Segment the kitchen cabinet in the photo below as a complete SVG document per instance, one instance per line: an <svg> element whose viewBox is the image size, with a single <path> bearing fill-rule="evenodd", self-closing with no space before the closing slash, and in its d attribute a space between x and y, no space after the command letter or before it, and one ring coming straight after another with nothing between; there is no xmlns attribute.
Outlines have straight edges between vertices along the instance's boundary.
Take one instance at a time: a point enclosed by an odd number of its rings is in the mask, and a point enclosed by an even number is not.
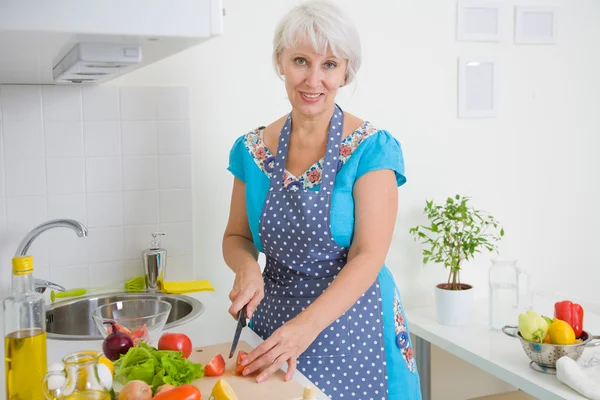
<svg viewBox="0 0 600 400"><path fill-rule="evenodd" d="M222 34L225 11L220 0L127 0L106 0L99 2L91 2L76 0L26 0L0 0L0 83L16 84L101 83L158 61Z"/></svg>

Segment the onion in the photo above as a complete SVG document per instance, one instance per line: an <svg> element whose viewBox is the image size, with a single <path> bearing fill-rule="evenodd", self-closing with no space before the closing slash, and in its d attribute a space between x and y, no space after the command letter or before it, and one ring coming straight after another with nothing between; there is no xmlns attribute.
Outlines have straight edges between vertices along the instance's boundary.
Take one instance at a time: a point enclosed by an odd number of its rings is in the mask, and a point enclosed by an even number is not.
<svg viewBox="0 0 600 400"><path fill-rule="evenodd" d="M169 384L165 384L158 387L155 393L155 397L156 396L164 392L170 391L171 390L175 388L175 386Z"/></svg>
<svg viewBox="0 0 600 400"><path fill-rule="evenodd" d="M123 388L119 394L119 400L148 400L152 399L152 388L146 383L140 380L134 380L127 383Z"/></svg>
<svg viewBox="0 0 600 400"><path fill-rule="evenodd" d="M129 349L134 346L133 340L127 335L117 330L114 321L108 321L103 324L111 324L112 328L112 332L105 338L102 346L104 355L112 361L118 360L121 354L126 354Z"/></svg>

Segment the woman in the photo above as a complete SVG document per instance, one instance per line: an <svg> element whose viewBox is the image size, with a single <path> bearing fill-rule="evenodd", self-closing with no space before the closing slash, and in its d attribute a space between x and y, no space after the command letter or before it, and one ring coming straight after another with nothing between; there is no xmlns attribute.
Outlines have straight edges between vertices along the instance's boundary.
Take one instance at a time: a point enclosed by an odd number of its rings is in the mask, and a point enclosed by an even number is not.
<svg viewBox="0 0 600 400"><path fill-rule="evenodd" d="M228 224L223 239L224 260L235 273L229 312L235 317L245 304L252 329L265 340L245 358L244 375L262 369L256 380L260 383L287 362L288 368L285 379L290 379L297 368L331 398L390 399L420 399L419 379L398 291L390 272L384 264L391 240L397 213L397 187L405 182L401 146L389 133L340 109L334 101L339 88L351 82L361 64L360 44L356 29L333 3L319 1L302 4L289 12L278 25L274 38L273 64L284 80L292 111L266 127L260 127L240 137L231 149L229 169L235 176ZM258 251L265 252L266 264L262 274L257 260Z"/></svg>

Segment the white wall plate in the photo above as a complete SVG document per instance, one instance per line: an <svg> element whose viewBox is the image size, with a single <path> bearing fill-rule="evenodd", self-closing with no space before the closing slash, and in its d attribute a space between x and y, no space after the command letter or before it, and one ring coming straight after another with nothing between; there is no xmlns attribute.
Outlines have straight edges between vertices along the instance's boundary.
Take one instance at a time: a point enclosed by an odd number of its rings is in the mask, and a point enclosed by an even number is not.
<svg viewBox="0 0 600 400"><path fill-rule="evenodd" d="M479 0L459 0L457 3L457 26L456 37L458 41L480 41L497 42L501 40L502 31L505 24L504 12L502 3Z"/></svg>
<svg viewBox="0 0 600 400"><path fill-rule="evenodd" d="M489 57L460 57L458 61L458 118L490 118L495 117L497 112L498 90L498 69L495 60Z"/></svg>
<svg viewBox="0 0 600 400"><path fill-rule="evenodd" d="M515 9L515 43L520 44L554 44L557 42L558 25L557 17L558 18L556 7L529 7L517 6Z"/></svg>

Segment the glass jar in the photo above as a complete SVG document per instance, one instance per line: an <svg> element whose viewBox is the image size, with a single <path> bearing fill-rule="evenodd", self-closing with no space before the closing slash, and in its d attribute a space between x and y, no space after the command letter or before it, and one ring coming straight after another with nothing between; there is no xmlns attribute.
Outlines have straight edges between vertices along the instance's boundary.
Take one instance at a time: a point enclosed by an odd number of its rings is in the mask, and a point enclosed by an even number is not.
<svg viewBox="0 0 600 400"><path fill-rule="evenodd" d="M518 314L525 311L531 307L529 291L529 277L525 271L517 267L517 260L511 259L503 260L493 259L489 271L489 327L494 330L499 330L505 325L513 325L517 324L518 318Z"/></svg>
<svg viewBox="0 0 600 400"><path fill-rule="evenodd" d="M102 384L99 379L98 368L98 359L100 355L97 351L83 351L70 354L63 358L64 369L57 371L51 371L47 373L43 380L43 389L47 400L111 400L111 391Z"/></svg>

